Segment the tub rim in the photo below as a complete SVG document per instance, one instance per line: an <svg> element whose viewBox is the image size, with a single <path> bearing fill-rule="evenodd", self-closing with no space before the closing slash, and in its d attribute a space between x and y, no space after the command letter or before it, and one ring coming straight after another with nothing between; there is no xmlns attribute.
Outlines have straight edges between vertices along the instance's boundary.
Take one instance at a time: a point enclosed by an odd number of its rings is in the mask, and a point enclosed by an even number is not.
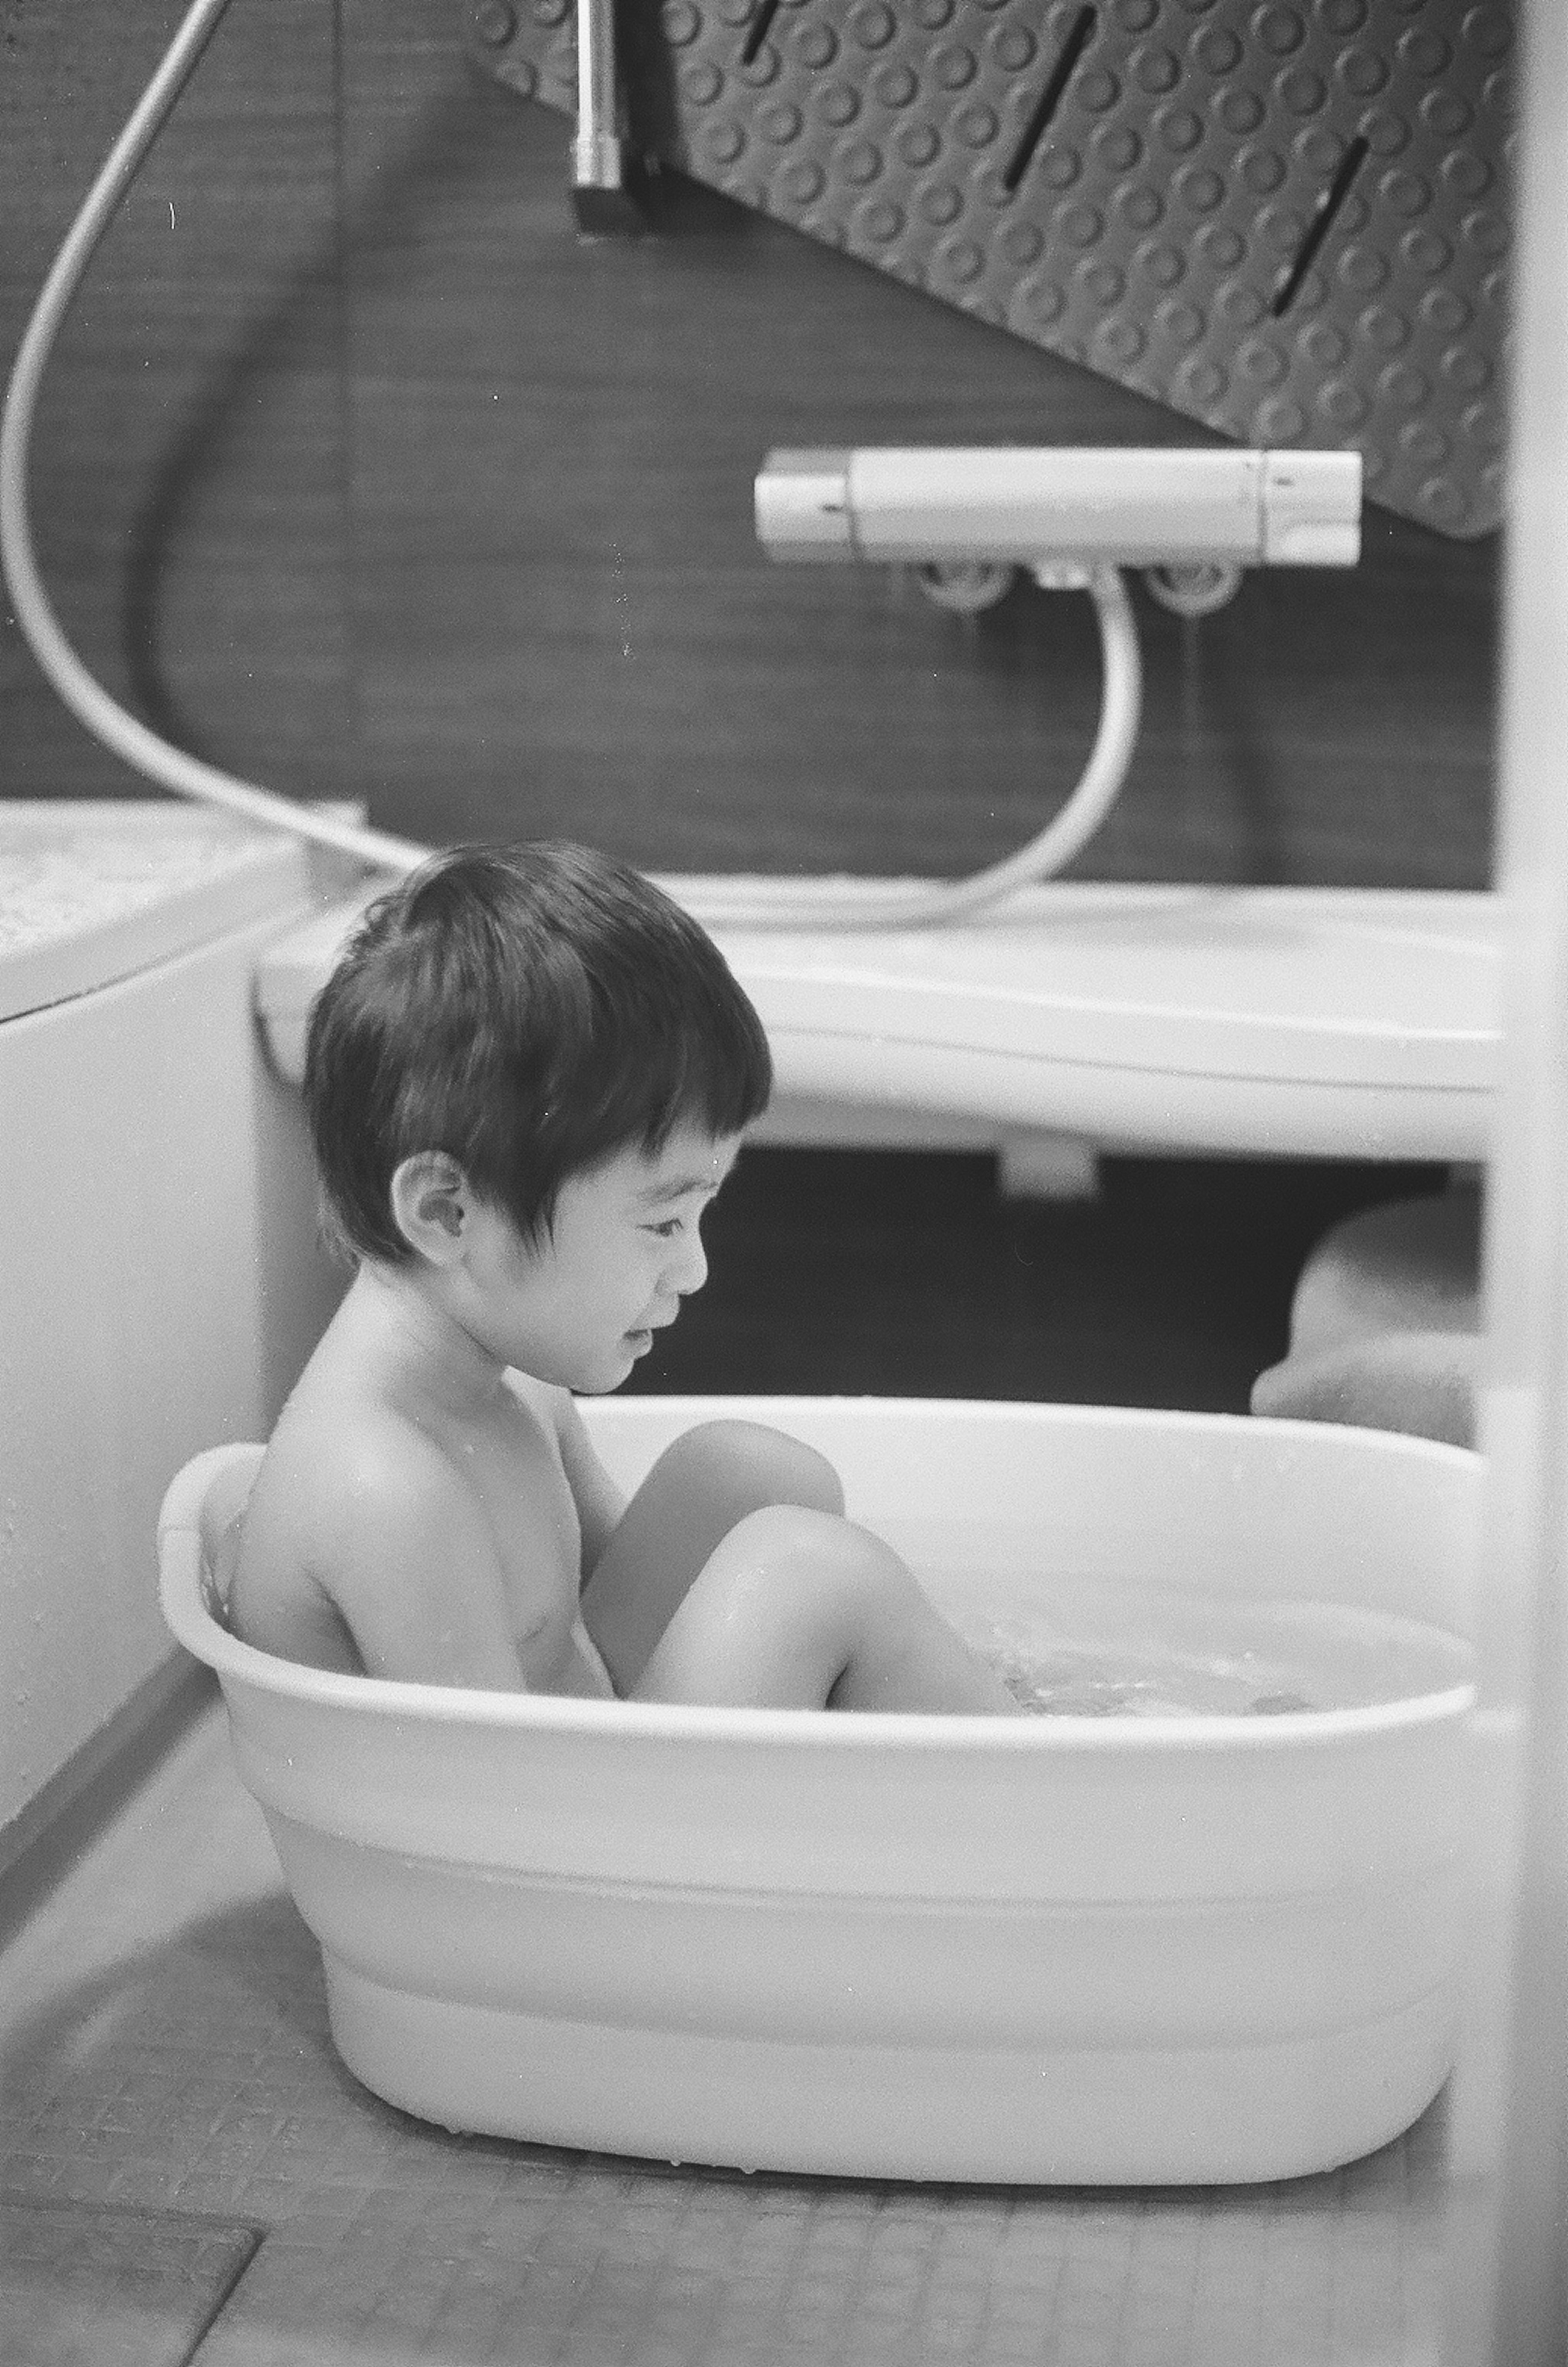
<svg viewBox="0 0 1568 2367"><path fill-rule="evenodd" d="M1479 1704L1475 1680L1379 1704L1259 1716L1243 1712L1136 1716L1066 1715L1006 1720L976 1714L832 1711L627 1702L433 1684L319 1669L269 1653L231 1636L209 1607L200 1523L207 1493L215 1479L250 1464L253 1475L265 1449L254 1443L236 1442L206 1450L186 1464L168 1486L158 1523L159 1600L165 1623L178 1642L215 1672L227 1695L229 1683L301 1704L446 1726L498 1727L658 1741L837 1750L903 1747L906 1750L1172 1754L1329 1749L1473 1716ZM1173 1410L1067 1406L1050 1410L1069 1419L1127 1415L1139 1428L1150 1421L1207 1430L1232 1425L1320 1440L1351 1426ZM1473 1469L1483 1460L1475 1451L1406 1434L1355 1430L1351 1433L1372 1452L1411 1453ZM795 1403L888 1407L894 1400L805 1399ZM912 1399L924 1410L976 1407L977 1400ZM1028 1415L1037 1408L1003 1403L998 1412ZM736 1399L782 1410L790 1399Z"/></svg>

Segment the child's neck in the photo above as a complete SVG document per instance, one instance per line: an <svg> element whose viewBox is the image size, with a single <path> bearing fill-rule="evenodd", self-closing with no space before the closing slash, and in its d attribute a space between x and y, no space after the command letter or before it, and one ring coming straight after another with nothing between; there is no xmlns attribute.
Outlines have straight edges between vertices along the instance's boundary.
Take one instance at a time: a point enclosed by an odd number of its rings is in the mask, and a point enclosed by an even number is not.
<svg viewBox="0 0 1568 2367"><path fill-rule="evenodd" d="M412 1393L440 1412L457 1419L475 1418L493 1403L502 1384L504 1365L467 1331L423 1274L365 1260L355 1279L344 1311L357 1323L363 1323L378 1343L389 1383Z"/></svg>

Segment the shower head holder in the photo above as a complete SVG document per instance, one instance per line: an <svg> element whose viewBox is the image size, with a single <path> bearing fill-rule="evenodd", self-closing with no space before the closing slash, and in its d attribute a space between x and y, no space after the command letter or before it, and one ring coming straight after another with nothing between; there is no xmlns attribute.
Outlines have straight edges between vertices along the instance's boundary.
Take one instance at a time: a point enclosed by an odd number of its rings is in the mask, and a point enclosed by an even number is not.
<svg viewBox="0 0 1568 2367"><path fill-rule="evenodd" d="M772 450L755 481L756 532L771 557L785 561L886 561L934 569L1023 566L1040 580L1105 566L1183 570L1264 565L1351 566L1359 556L1361 465L1358 452L1179 449L864 447Z"/></svg>

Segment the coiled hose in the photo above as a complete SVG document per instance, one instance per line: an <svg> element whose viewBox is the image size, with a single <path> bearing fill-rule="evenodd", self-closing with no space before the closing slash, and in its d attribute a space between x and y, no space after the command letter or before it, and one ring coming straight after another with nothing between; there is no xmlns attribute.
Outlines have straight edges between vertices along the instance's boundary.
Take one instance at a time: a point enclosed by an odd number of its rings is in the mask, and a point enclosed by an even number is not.
<svg viewBox="0 0 1568 2367"><path fill-rule="evenodd" d="M354 857L378 870L404 875L434 851L418 843L333 818L220 771L163 739L113 699L81 662L58 622L37 568L28 506L30 439L42 381L56 338L98 244L229 5L229 0L195 0L94 183L47 277L19 348L0 424L0 558L21 629L51 687L89 732L151 782L176 795ZM1074 791L1050 822L1016 854L952 883L843 878L758 879L705 893L691 879L681 883L683 900L704 924L717 930L859 931L924 926L970 918L1021 888L1059 872L1099 828L1120 789L1135 744L1141 708L1141 669L1135 626L1121 574L1106 567L1087 577L1100 632L1103 670L1101 715L1089 762Z"/></svg>

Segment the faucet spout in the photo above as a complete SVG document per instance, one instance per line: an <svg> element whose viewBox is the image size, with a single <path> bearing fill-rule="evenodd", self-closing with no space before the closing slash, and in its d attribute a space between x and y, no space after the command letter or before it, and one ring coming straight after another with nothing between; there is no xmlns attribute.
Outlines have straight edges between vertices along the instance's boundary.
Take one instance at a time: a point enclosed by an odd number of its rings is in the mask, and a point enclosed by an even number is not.
<svg viewBox="0 0 1568 2367"><path fill-rule="evenodd" d="M642 212L627 186L627 170L618 117L614 0L578 0L576 14L577 45L577 127L571 148L571 200L580 233L587 238L633 234L644 227Z"/></svg>

